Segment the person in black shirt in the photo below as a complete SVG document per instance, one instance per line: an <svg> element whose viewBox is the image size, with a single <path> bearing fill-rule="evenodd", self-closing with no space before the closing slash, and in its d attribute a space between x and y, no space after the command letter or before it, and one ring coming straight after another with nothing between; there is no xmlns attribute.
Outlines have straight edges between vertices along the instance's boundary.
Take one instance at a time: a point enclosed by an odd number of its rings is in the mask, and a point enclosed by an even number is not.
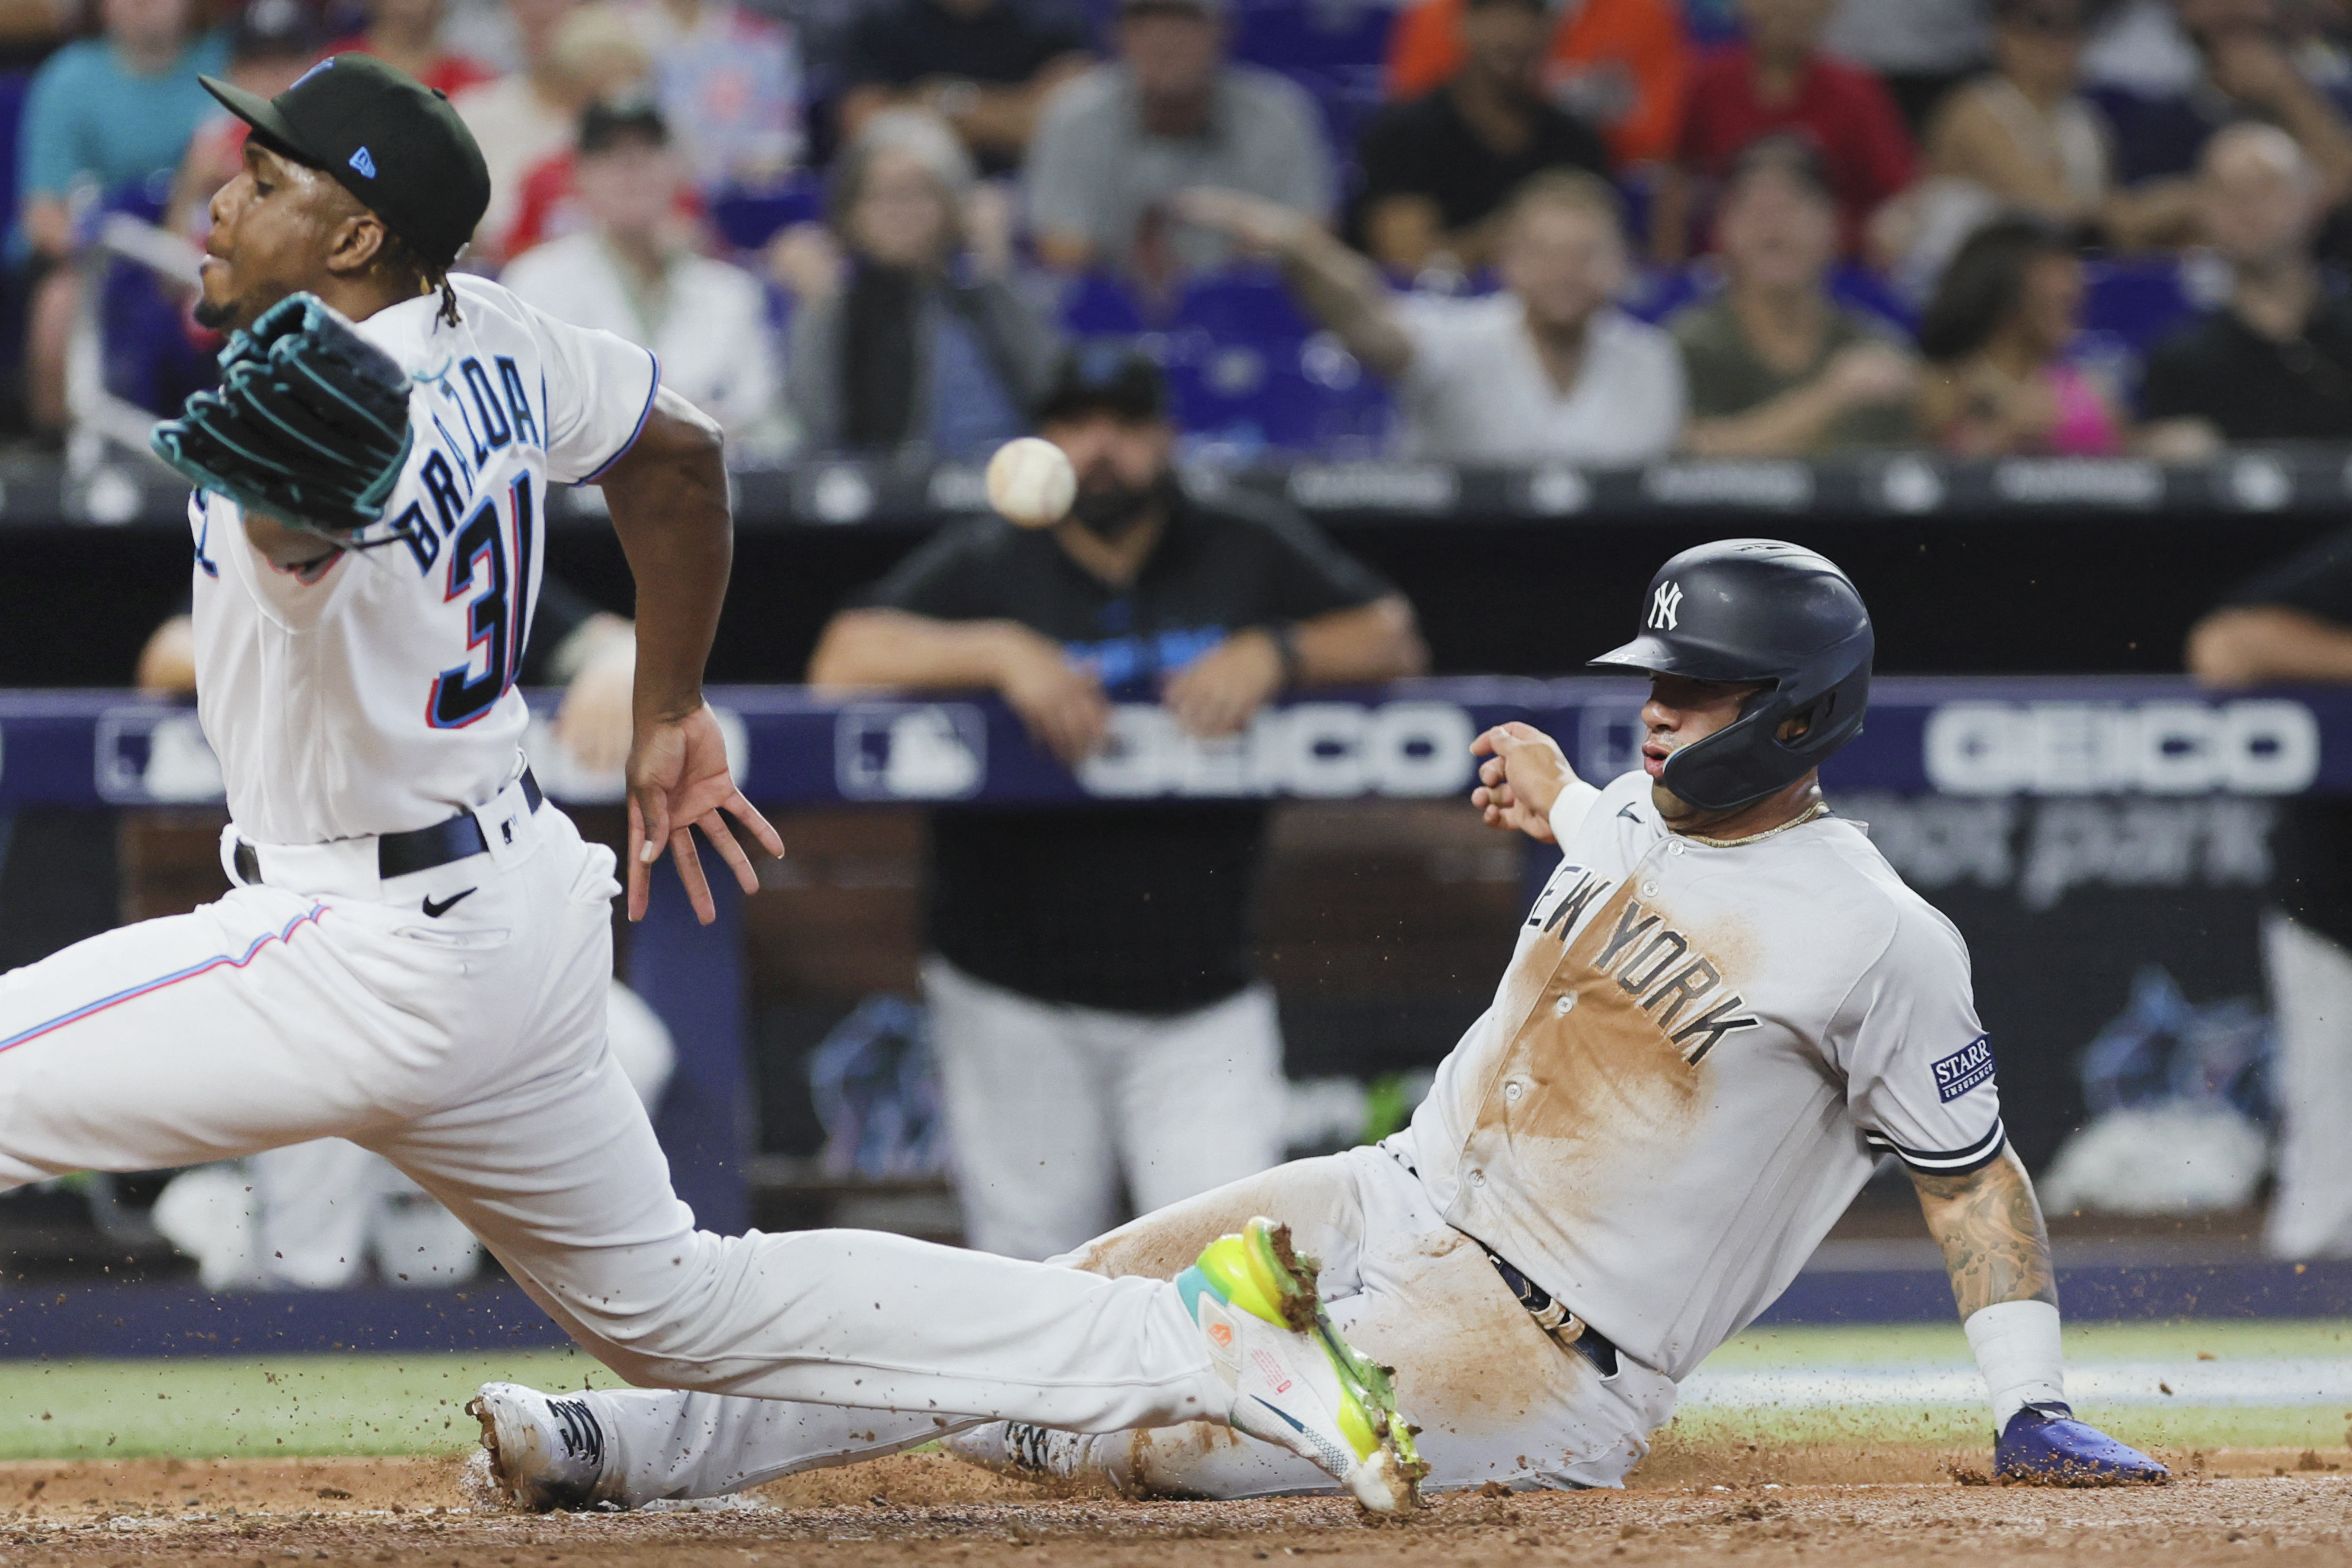
<svg viewBox="0 0 2352 1568"><path fill-rule="evenodd" d="M1460 22L1465 61L1451 80L1427 96L1384 110L1364 132L1358 152L1364 181L1350 223L1353 241L1381 265L1412 276L1437 264L1465 271L1486 264L1496 238L1495 218L1516 186L1538 171L1566 167L1606 173L1606 148L1593 129L1546 99L1539 78L1554 20L1542 0L1467 0Z"/></svg>
<svg viewBox="0 0 2352 1568"><path fill-rule="evenodd" d="M2277 1033L2272 1091L2280 1116L2275 1188L2265 1235L2271 1251L2287 1259L2352 1255L2352 802L2300 798L2284 801L2271 840L2273 909L2265 915L2263 937ZM2352 528L2327 537L2242 586L2192 630L2187 649L2189 670L2204 685L2227 690L2271 683L2352 684Z"/></svg>
<svg viewBox="0 0 2352 1568"><path fill-rule="evenodd" d="M889 107L926 107L950 123L985 173L1002 173L1019 165L1034 128L1038 106L1054 88L1092 64L1085 17L1063 0L880 0L867 6L850 32L844 66L847 87L840 110L842 140L852 140L874 113Z"/></svg>
<svg viewBox="0 0 2352 1568"><path fill-rule="evenodd" d="M2324 214L2325 196L2315 172L2294 141L2274 126L2247 123L2223 130L2209 143L2200 170L2200 205L2209 236L2234 271L2233 291L2226 306L2161 344L2151 357L2142 394L2150 443L2161 456L2204 456L2224 441L2352 439L2352 304L2332 289L2313 258L2313 240Z"/></svg>
<svg viewBox="0 0 2352 1568"><path fill-rule="evenodd" d="M1255 802L1200 802L1043 810L941 809L931 822L924 971L970 1241L984 1249L1039 1259L1069 1249L1113 1225L1119 1177L1144 1212L1266 1167L1281 1159L1281 1046L1271 993L1255 978L1249 917L1267 809ZM1105 743L1114 703L1157 703L1192 737L1230 737L1287 686L1383 681L1420 672L1425 658L1407 601L1292 512L1261 501L1194 499L1181 489L1170 464L1174 435L1158 369L1130 350L1096 342L1068 355L1040 416L1041 433L1070 454L1080 485L1070 517L1034 532L992 517L948 528L827 626L810 664L813 687L994 688L1055 756L1077 766Z"/></svg>

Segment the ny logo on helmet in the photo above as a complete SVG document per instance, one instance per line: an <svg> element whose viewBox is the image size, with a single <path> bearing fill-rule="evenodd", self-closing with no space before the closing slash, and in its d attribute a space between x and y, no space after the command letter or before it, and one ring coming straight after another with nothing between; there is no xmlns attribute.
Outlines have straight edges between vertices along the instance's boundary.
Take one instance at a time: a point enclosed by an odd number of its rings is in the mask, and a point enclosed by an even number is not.
<svg viewBox="0 0 2352 1568"><path fill-rule="evenodd" d="M1654 591L1646 629L1673 631L1677 628L1678 607L1684 593L1676 582L1671 580L1659 584Z"/></svg>

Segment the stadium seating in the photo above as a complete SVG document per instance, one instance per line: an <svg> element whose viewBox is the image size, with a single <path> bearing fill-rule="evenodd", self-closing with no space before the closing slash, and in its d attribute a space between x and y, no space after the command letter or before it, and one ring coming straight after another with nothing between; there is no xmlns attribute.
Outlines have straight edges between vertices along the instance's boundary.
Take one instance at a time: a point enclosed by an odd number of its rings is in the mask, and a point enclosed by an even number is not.
<svg viewBox="0 0 2352 1568"><path fill-rule="evenodd" d="M1180 419L1192 437L1244 455L1264 448L1368 455L1381 449L1391 419L1385 389L1328 333L1320 330L1300 313L1279 277L1266 272L1238 272L1192 282L1177 301L1165 336L1164 359Z"/></svg>
<svg viewBox="0 0 2352 1568"><path fill-rule="evenodd" d="M1381 105L1388 42L1397 7L1391 0L1236 0L1234 16L1235 57L1288 75L1317 99L1336 152L1344 163L1366 122Z"/></svg>
<svg viewBox="0 0 2352 1568"><path fill-rule="evenodd" d="M795 224L823 220L825 213L825 181L822 171L799 170L778 186L759 190L731 189L719 193L709 203L709 214L724 245L738 252L757 251L780 231Z"/></svg>

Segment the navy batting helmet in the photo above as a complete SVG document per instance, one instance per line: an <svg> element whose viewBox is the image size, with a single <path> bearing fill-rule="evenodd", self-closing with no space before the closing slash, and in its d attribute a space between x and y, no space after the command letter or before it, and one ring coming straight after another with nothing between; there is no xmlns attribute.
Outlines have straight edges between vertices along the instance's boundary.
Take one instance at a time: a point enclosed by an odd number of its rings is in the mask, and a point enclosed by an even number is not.
<svg viewBox="0 0 2352 1568"><path fill-rule="evenodd" d="M1860 733L1867 700L1874 639L1867 612L1850 579L1826 557L1794 545L1765 538L1719 540L1685 551L1666 561L1651 582L1639 636L1591 663L1596 667L1669 674L1711 682L1762 684L1733 724L1673 752L1661 779L1675 795L1706 810L1729 810L1750 803L1796 781ZM1790 718L1805 720L1803 733L1783 739L1780 732Z"/></svg>

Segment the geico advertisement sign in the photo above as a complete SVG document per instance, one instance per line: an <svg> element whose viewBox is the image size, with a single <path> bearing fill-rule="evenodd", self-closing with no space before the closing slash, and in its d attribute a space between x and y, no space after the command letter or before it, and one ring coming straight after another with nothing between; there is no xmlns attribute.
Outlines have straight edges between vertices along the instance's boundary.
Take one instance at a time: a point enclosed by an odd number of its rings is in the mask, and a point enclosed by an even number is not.
<svg viewBox="0 0 2352 1568"><path fill-rule="evenodd" d="M1937 790L1961 795L2067 795L2123 792L2188 794L2219 790L2245 794L2291 794L2308 789L2316 776L2321 754L2318 725L2304 704L2280 698L2208 703L1965 702L1941 706L1928 717L1924 735L1924 770Z"/></svg>
<svg viewBox="0 0 2352 1568"><path fill-rule="evenodd" d="M1105 748L1076 769L1079 782L1091 795L1119 799L1172 796L1226 797L1278 794L1312 798L1444 796L1469 787L1475 766L1468 748L1477 731L1468 713L1449 702L1402 701L1378 705L1316 701L1258 713L1244 731L1228 738L1202 739L1185 733L1166 708L1126 704L1113 708Z"/></svg>

